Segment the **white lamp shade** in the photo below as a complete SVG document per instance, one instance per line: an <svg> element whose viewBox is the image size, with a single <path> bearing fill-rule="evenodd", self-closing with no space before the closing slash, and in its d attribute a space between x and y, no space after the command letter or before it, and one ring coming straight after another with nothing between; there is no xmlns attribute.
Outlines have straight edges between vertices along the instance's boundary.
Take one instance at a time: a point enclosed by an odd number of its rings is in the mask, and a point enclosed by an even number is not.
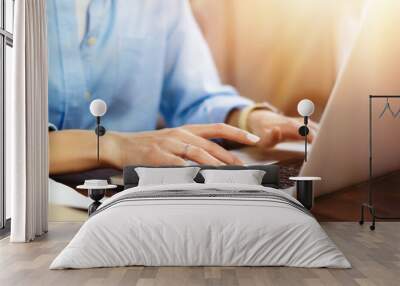
<svg viewBox="0 0 400 286"><path fill-rule="evenodd" d="M96 99L92 101L90 105L90 111L92 115L96 117L100 117L104 115L106 113L107 109L107 105L103 100L99 99Z"/></svg>
<svg viewBox="0 0 400 286"><path fill-rule="evenodd" d="M314 104L311 100L307 99L302 99L298 104L297 109L299 114L304 117L306 116L308 117L312 115L314 111Z"/></svg>

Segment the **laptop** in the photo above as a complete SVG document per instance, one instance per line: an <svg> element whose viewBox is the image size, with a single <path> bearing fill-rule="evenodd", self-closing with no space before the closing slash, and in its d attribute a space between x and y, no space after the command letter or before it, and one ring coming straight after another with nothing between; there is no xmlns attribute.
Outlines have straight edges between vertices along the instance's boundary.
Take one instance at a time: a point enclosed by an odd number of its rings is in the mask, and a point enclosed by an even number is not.
<svg viewBox="0 0 400 286"><path fill-rule="evenodd" d="M322 181L316 182L315 187L316 196L332 192L339 189L365 181L369 178L369 95L400 95L400 38L399 34L400 20L399 14L400 8L400 1L368 1L362 17L359 34L354 40L352 48L348 55L347 60L339 73L334 87L320 122L320 129L313 143L308 162L303 164L300 172L300 176L322 176ZM389 112L382 114L388 102L395 113L400 110L400 99L393 99L377 98L372 100L372 129L373 176L380 176L400 169L400 111L396 118Z"/></svg>

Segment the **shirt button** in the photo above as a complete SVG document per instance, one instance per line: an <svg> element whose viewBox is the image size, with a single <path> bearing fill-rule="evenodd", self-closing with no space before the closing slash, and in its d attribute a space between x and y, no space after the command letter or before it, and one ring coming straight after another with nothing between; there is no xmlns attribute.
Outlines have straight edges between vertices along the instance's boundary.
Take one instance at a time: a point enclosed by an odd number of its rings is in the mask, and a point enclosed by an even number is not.
<svg viewBox="0 0 400 286"><path fill-rule="evenodd" d="M96 38L92 36L93 37L91 37L87 40L87 44L90 46L92 46L96 44Z"/></svg>
<svg viewBox="0 0 400 286"><path fill-rule="evenodd" d="M89 91L85 91L84 96L84 97L88 102L91 98L91 93Z"/></svg>

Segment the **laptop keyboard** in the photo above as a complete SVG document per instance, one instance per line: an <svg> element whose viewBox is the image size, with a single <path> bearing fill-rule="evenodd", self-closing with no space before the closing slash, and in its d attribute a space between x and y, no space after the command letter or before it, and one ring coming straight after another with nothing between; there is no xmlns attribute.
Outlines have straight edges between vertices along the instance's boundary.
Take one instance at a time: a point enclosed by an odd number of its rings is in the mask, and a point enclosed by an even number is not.
<svg viewBox="0 0 400 286"><path fill-rule="evenodd" d="M289 180L289 177L296 176L298 176L303 163L303 159L299 158L295 158L297 159L292 159L281 161L277 164L280 168L280 188L283 189L291 187L295 185L294 181Z"/></svg>

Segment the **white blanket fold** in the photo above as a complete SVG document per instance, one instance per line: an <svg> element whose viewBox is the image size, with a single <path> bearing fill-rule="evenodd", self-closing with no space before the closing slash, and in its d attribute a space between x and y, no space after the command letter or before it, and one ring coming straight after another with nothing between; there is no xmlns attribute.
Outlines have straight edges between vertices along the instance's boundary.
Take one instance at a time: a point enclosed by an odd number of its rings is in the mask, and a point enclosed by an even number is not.
<svg viewBox="0 0 400 286"><path fill-rule="evenodd" d="M182 184L176 185L137 187L122 192L105 201L96 214L88 219L70 243L53 262L50 269L129 266L130 265L163 266L281 266L349 268L350 264L329 238L315 219L292 197L278 190L253 185L201 184Z"/></svg>

